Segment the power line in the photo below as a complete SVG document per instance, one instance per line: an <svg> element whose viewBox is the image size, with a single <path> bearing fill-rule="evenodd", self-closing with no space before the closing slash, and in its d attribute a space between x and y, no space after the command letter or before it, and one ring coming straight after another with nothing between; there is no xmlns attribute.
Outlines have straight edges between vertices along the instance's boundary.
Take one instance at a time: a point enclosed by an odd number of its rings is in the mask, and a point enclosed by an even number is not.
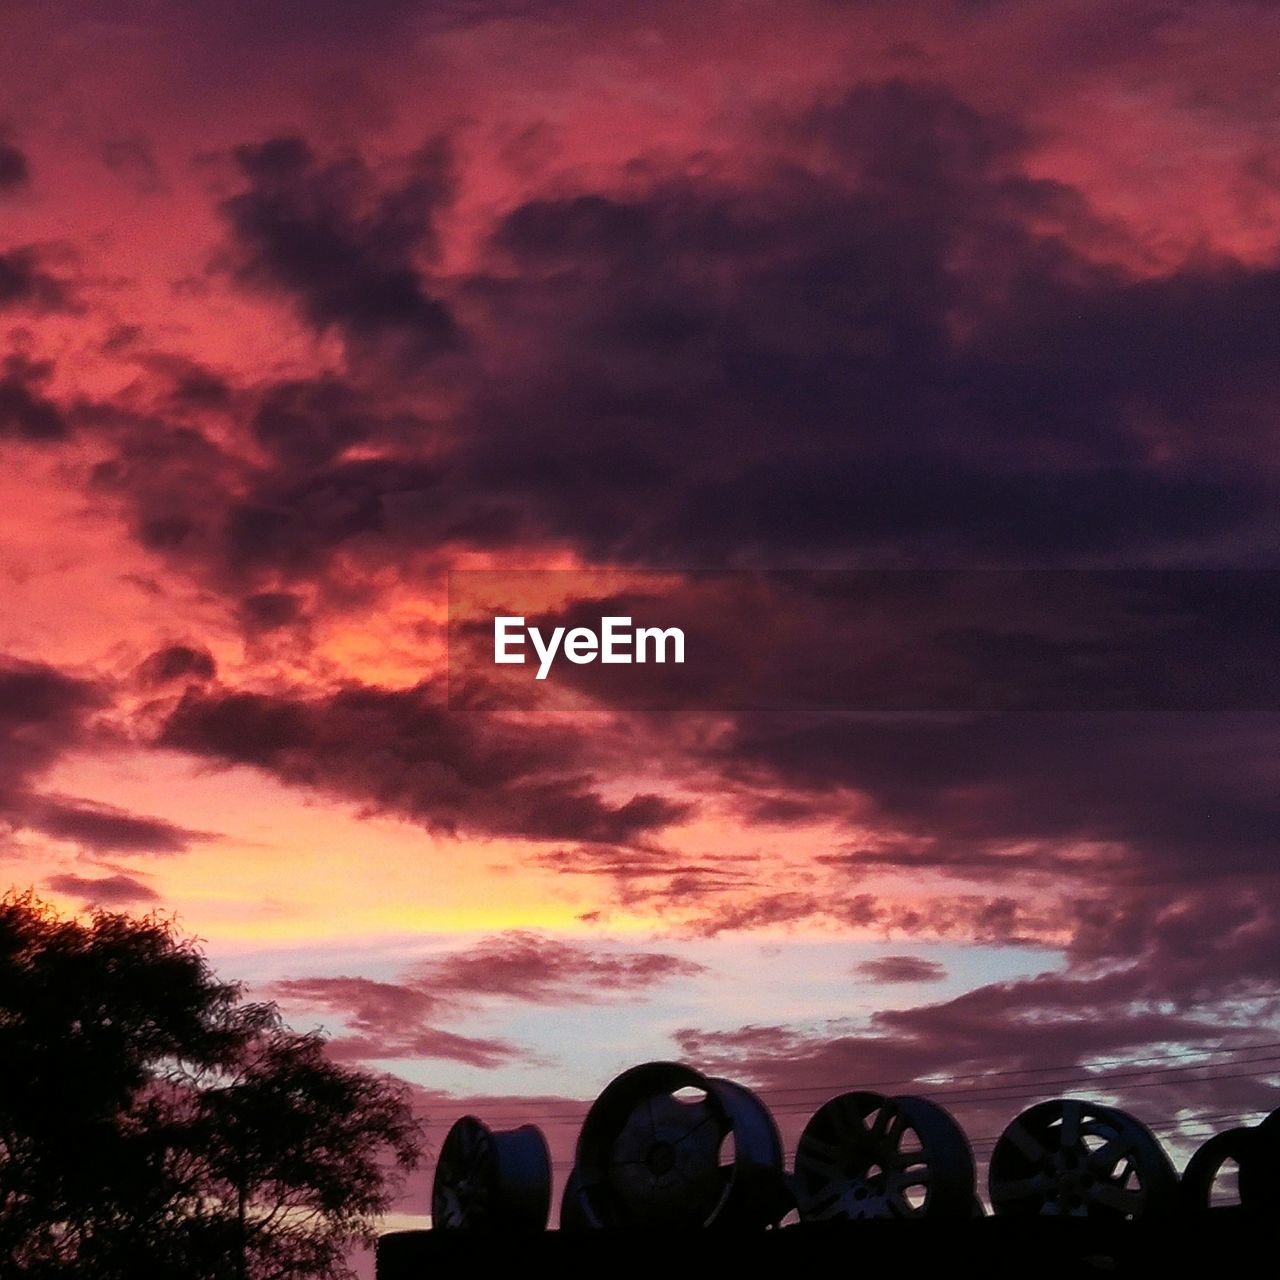
<svg viewBox="0 0 1280 1280"><path fill-rule="evenodd" d="M1221 1130L1216 1126L1235 1127L1240 1125L1257 1123L1251 1118L1263 1114L1255 1111L1244 1115L1233 1112L1214 1112L1188 1116L1178 1120L1166 1121L1147 1126L1153 1133L1198 1138L1206 1138ZM986 1135L968 1140L975 1155L985 1159L1003 1135ZM572 1170L573 1161L552 1161L553 1170L565 1172ZM1214 1125L1202 1134L1190 1134L1183 1132L1188 1128L1200 1127Z"/></svg>
<svg viewBox="0 0 1280 1280"><path fill-rule="evenodd" d="M1082 1086L1064 1087L1061 1082L1049 1082L1055 1085L1051 1093L1048 1089L999 1094L995 1096L980 1096L953 1094L934 1094L929 1097L946 1097L954 1104L976 1103L990 1104L1008 1102L1031 1101L1064 1094L1083 1092ZM1246 1079L1257 1079L1263 1075L1280 1074L1280 1066L1272 1071L1229 1073L1173 1082L1190 1085ZM1165 1079L1151 1081L1126 1083L1120 1087L1125 1091L1154 1088L1169 1087L1171 1082ZM811 1109L808 1105L793 1104L771 1107L771 1112L776 1115L795 1115L808 1113ZM1083 1083L1093 1087L1104 1086L1102 1091L1111 1092L1104 1087L1112 1078L1101 1078Z"/></svg>
<svg viewBox="0 0 1280 1280"><path fill-rule="evenodd" d="M931 1089L927 1096L931 1098L948 1098L960 1101L1003 1101L1042 1096L1049 1090L1077 1091L1081 1087L1105 1086L1158 1074L1162 1079L1139 1084L1122 1084L1125 1089L1155 1087L1165 1083L1168 1077L1177 1076L1181 1079L1184 1073L1228 1067L1280 1063L1280 1053L1259 1058L1207 1064L1190 1064L1180 1067L1150 1068L1106 1074L1066 1077L1018 1085L971 1086L952 1089ZM1271 1071L1245 1073L1241 1075L1209 1076L1187 1079L1185 1083L1260 1076L1280 1073L1280 1066ZM770 1108L784 1114L807 1109L810 1103L793 1102ZM770 1094L762 1093L761 1098L767 1098Z"/></svg>
<svg viewBox="0 0 1280 1280"><path fill-rule="evenodd" d="M1146 1126L1152 1133L1172 1135L1178 1134L1182 1137L1199 1137L1199 1135L1184 1133L1184 1129L1195 1128L1204 1125L1224 1125L1234 1129L1236 1125L1252 1125L1258 1123L1250 1117L1266 1114L1260 1111L1252 1111L1243 1116L1235 1111L1219 1111L1195 1116L1185 1116L1180 1120L1162 1120ZM980 1147L993 1147L1005 1135L995 1134L980 1138L970 1138L969 1143L976 1151ZM1202 1137L1209 1137L1218 1130L1211 1129Z"/></svg>
<svg viewBox="0 0 1280 1280"><path fill-rule="evenodd" d="M1220 1071L1224 1068L1280 1064L1280 1053L1254 1058L1240 1058L1218 1062L1197 1062L1179 1066L1158 1066L1106 1073L1067 1076L1047 1080L1015 1082L986 1086L977 1085L946 1089L935 1088L917 1079L874 1082L856 1087L869 1092L899 1084L926 1085L929 1099L946 1098L954 1104L969 1102L1013 1102L1039 1098L1052 1091L1077 1092L1084 1088L1103 1089L1115 1084L1126 1090L1160 1087L1173 1083L1196 1084L1280 1074L1280 1066L1267 1071L1192 1076L1187 1073ZM814 1103L797 1100L770 1105L773 1114L794 1115L817 1109ZM591 1104L583 1102L581 1111L540 1116L540 1124L580 1123ZM846 1085L812 1085L803 1089L827 1099L851 1090ZM1209 1051L1234 1054L1263 1049L1280 1049L1280 1042ZM525 1123L531 1118L527 1115L492 1118L490 1124ZM989 1072L985 1076L1014 1075L1060 1068L1029 1068L1002 1072ZM762 1101L800 1090L759 1090ZM1186 1053L1153 1056L1156 1061L1188 1058L1193 1055ZM1161 1077L1155 1080L1142 1080L1153 1075Z"/></svg>
<svg viewBox="0 0 1280 1280"><path fill-rule="evenodd" d="M1133 1066L1140 1063L1179 1060L1200 1056L1249 1052L1260 1050L1280 1050L1280 1041L1211 1048L1205 1047L1151 1054L1134 1057L1096 1060L1091 1066L1105 1068L1111 1066ZM983 1077L1000 1077L1060 1071L1078 1071L1086 1069L1086 1064L1073 1063L1035 1067L1014 1068L980 1072ZM917 1077L868 1082L857 1087L876 1090L910 1084L924 1084L932 1086L929 1080ZM770 1096L794 1093L821 1091L838 1086L816 1084L805 1086L781 1086L767 1091ZM1086 1075L1082 1079L1094 1078Z"/></svg>

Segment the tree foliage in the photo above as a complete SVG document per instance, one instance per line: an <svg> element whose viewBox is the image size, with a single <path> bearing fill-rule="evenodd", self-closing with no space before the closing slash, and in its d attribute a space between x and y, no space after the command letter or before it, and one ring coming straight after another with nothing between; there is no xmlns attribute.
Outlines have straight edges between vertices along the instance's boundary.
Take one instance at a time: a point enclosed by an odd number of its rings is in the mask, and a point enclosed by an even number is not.
<svg viewBox="0 0 1280 1280"><path fill-rule="evenodd" d="M248 1002L240 985L218 981L197 945L166 919L99 911L87 919L62 918L32 895L11 893L0 900L0 1275L238 1280L345 1276L351 1246L370 1238L376 1217L390 1206L399 1176L417 1163L421 1141L403 1089L386 1079L329 1061L321 1037L287 1030L273 1005Z"/></svg>

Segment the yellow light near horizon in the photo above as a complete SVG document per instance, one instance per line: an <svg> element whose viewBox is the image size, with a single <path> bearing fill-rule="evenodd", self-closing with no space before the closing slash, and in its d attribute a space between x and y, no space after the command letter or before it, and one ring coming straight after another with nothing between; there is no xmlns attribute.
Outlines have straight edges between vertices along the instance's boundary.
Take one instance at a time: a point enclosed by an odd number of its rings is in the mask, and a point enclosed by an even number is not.
<svg viewBox="0 0 1280 1280"><path fill-rule="evenodd" d="M65 871L89 878L124 872L140 880L178 913L183 927L227 945L284 945L413 933L473 933L525 928L580 933L592 931L580 916L601 907L606 888L590 877L568 877L535 863L536 846L514 840L457 838L429 833L407 821L360 811L357 806L286 787L251 769L210 770L174 753L125 753L67 758L48 779L49 790L111 805L209 835L181 854L88 862L68 845L42 840L32 845L29 865L41 880ZM634 912L609 913L610 933L642 932L654 922ZM72 906L84 901L83 893L56 895Z"/></svg>

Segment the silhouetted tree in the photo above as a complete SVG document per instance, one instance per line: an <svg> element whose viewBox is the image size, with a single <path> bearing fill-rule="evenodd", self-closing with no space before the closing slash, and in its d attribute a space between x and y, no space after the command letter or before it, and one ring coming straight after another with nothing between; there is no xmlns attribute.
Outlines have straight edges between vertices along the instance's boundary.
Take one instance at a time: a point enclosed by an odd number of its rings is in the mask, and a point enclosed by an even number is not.
<svg viewBox="0 0 1280 1280"><path fill-rule="evenodd" d="M100 910L83 920L61 917L29 892L0 898L0 1275L263 1280L287 1276L344 1277L350 1248L370 1236L375 1218L392 1200L398 1175L416 1164L421 1144L403 1089L380 1076L330 1062L319 1036L285 1029L273 1005L245 1001L240 985L218 981L198 947L160 916L136 917Z"/></svg>

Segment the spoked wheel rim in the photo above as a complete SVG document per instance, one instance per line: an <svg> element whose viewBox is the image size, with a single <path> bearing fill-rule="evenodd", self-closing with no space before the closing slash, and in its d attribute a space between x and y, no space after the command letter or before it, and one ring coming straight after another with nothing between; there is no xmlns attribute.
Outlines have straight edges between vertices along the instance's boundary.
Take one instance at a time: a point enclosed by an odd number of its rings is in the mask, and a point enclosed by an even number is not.
<svg viewBox="0 0 1280 1280"><path fill-rule="evenodd" d="M1280 1143L1276 1136L1259 1127L1237 1127L1215 1135L1200 1146L1189 1161L1181 1179L1182 1206L1190 1213L1206 1212L1215 1207L1215 1193L1223 1190L1223 1170L1230 1161L1236 1165L1238 1176L1236 1195L1239 1206L1249 1210L1273 1208L1280 1204Z"/></svg>
<svg viewBox="0 0 1280 1280"><path fill-rule="evenodd" d="M431 1200L433 1228L446 1230L496 1227L519 1230L542 1230L546 1225L550 1202L551 1177L550 1156L544 1136L536 1126L526 1125L512 1130L495 1132L474 1116L464 1116L454 1124L443 1142L434 1175Z"/></svg>
<svg viewBox="0 0 1280 1280"><path fill-rule="evenodd" d="M830 1100L808 1121L797 1148L793 1184L801 1218L806 1221L878 1218L971 1217L975 1200L975 1172L971 1149L960 1127L942 1107L918 1097L890 1097L867 1091L854 1091Z"/></svg>
<svg viewBox="0 0 1280 1280"><path fill-rule="evenodd" d="M1225 1166L1233 1161L1241 1171L1241 1182L1237 1190L1243 1194L1243 1172L1259 1136L1255 1130L1245 1127L1238 1127L1214 1135L1199 1147L1189 1161L1181 1179L1181 1192L1184 1209L1193 1212L1207 1212L1213 1205L1214 1195Z"/></svg>
<svg viewBox="0 0 1280 1280"><path fill-rule="evenodd" d="M452 1126L442 1146L435 1173L432 1192L432 1224L437 1229L456 1229L464 1227L472 1220L482 1220L488 1211L494 1190L496 1163L491 1130L474 1116L464 1116Z"/></svg>
<svg viewBox="0 0 1280 1280"><path fill-rule="evenodd" d="M1025 1110L1008 1125L995 1147L990 1161L989 1192L994 1212L1007 1216L1045 1215L1120 1220L1154 1217L1171 1212L1176 1208L1179 1181L1171 1163L1155 1137L1138 1120L1118 1109L1073 1099L1053 1099Z"/></svg>
<svg viewBox="0 0 1280 1280"><path fill-rule="evenodd" d="M590 1225L585 1218L582 1205L580 1182L576 1167L568 1175L562 1194L559 1219L559 1229L566 1232L583 1230Z"/></svg>
<svg viewBox="0 0 1280 1280"><path fill-rule="evenodd" d="M719 1150L729 1124L708 1100L686 1103L668 1094L657 1093L639 1101L616 1136L609 1159L607 1182L614 1194L627 1205L646 1205L654 1221L705 1220L713 1214L724 1191L719 1169Z"/></svg>
<svg viewBox="0 0 1280 1280"><path fill-rule="evenodd" d="M756 1094L736 1082L721 1078L712 1078L708 1081L709 1095L728 1114L734 1147L732 1160L727 1163L721 1157L721 1175L727 1186L726 1193L710 1226L748 1228L777 1226L795 1206L794 1196L784 1173L782 1141L772 1114Z"/></svg>
<svg viewBox="0 0 1280 1280"><path fill-rule="evenodd" d="M781 1144L769 1113L752 1093L730 1082L715 1080L677 1063L648 1063L625 1072L608 1085L587 1114L580 1136L575 1164L579 1209L586 1224L595 1227L640 1226L677 1229L764 1221L777 1206L777 1192L781 1184ZM729 1137L733 1137L731 1160L721 1158Z"/></svg>

